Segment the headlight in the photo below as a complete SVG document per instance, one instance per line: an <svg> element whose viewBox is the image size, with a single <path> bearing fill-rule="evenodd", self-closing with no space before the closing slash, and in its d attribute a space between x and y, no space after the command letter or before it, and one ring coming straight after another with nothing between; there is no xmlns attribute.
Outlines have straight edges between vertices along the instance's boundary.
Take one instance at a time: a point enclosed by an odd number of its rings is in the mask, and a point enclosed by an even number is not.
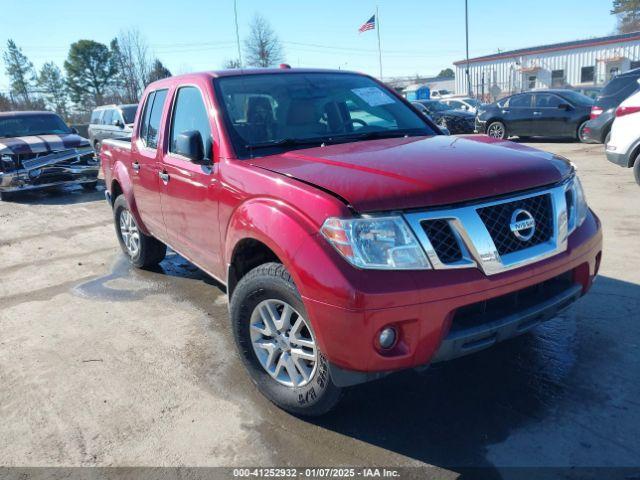
<svg viewBox="0 0 640 480"><path fill-rule="evenodd" d="M577 175L576 174L570 182L567 188L567 202L569 222L569 233L582 225L586 218L588 213L588 207L582 185Z"/></svg>
<svg viewBox="0 0 640 480"><path fill-rule="evenodd" d="M325 221L321 229L321 233L348 262L359 268L396 270L429 269L430 265L426 256L412 232L401 217L380 217L378 218L368 218L346 219L330 218Z"/></svg>

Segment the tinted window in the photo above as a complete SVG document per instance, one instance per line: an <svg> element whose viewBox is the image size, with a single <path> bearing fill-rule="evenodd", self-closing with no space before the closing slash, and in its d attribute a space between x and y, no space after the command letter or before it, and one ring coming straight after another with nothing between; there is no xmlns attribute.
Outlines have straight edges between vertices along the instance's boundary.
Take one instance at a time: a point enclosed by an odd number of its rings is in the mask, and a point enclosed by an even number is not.
<svg viewBox="0 0 640 480"><path fill-rule="evenodd" d="M111 109L107 109L109 110L105 110L102 119L102 124L107 125L111 125L113 121L113 110Z"/></svg>
<svg viewBox="0 0 640 480"><path fill-rule="evenodd" d="M59 116L51 114L39 114L19 115L5 117L0 117L0 137L14 137L47 134L64 134L71 133L71 130Z"/></svg>
<svg viewBox="0 0 640 480"><path fill-rule="evenodd" d="M524 94L522 95L517 95L510 98L509 103L510 108L531 108L531 94Z"/></svg>
<svg viewBox="0 0 640 480"><path fill-rule="evenodd" d="M630 64L630 68L631 70L635 69L640 68L640 61L631 61Z"/></svg>
<svg viewBox="0 0 640 480"><path fill-rule="evenodd" d="M137 105L133 105L129 106L125 106L121 107L122 114L124 118L124 120L126 124L130 124L134 123L136 111L137 111Z"/></svg>
<svg viewBox="0 0 640 480"><path fill-rule="evenodd" d="M157 148L160 125L161 118L165 99L167 94L167 90L161 90L156 92L153 103L149 119L149 124L147 136L147 146L151 148Z"/></svg>
<svg viewBox="0 0 640 480"><path fill-rule="evenodd" d="M592 106L594 102L593 103L593 99L581 93L573 91L564 91L561 95L564 99L575 105L586 106Z"/></svg>
<svg viewBox="0 0 640 480"><path fill-rule="evenodd" d="M596 104L606 108L610 108L617 105L639 88L639 86L637 82L638 76L630 75L632 76L624 76L613 79L605 86Z"/></svg>
<svg viewBox="0 0 640 480"><path fill-rule="evenodd" d="M535 108L556 108L563 102L558 96L550 94L535 94Z"/></svg>
<svg viewBox="0 0 640 480"><path fill-rule="evenodd" d="M155 92L150 92L146 100L144 111L142 115L142 120L140 123L139 137L146 145L146 140L148 132L148 128L149 118L154 97L155 97Z"/></svg>
<svg viewBox="0 0 640 480"><path fill-rule="evenodd" d="M259 154L266 155L287 148L293 148L302 141L307 145L314 143L338 142L354 135L374 133L379 136L404 134L411 135L431 135L436 134L416 111L409 108L391 92L370 78L362 75L333 73L294 73L285 74L267 74L223 77L215 81L225 120L237 153L242 157ZM269 150L269 144L283 143L287 145L274 145L273 150Z"/></svg>
<svg viewBox="0 0 640 480"><path fill-rule="evenodd" d="M184 87L179 89L176 99L173 116L170 135L170 144L169 151L176 152L176 141L179 134L191 131L199 131L203 142L203 150L205 153L205 157L209 157L211 150L211 133L209 121L206 108L199 90L194 87Z"/></svg>

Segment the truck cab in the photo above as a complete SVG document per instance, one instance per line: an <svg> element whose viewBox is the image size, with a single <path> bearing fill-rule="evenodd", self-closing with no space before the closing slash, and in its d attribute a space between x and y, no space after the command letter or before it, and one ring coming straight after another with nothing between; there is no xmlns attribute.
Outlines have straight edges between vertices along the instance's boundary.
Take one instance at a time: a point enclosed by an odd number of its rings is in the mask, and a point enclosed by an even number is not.
<svg viewBox="0 0 640 480"><path fill-rule="evenodd" d="M525 332L562 311L588 291L599 267L602 243L600 221L588 207L577 173L566 159L521 145L482 136L447 136L403 98L370 76L344 71L301 69L263 69L210 72L172 77L148 85L138 109L131 140L104 140L101 153L107 193L122 250L132 264L143 269L161 263L169 246L226 286L231 325L239 356L258 389L279 407L300 415L321 415L336 406L344 389L403 369L423 367L478 351Z"/></svg>

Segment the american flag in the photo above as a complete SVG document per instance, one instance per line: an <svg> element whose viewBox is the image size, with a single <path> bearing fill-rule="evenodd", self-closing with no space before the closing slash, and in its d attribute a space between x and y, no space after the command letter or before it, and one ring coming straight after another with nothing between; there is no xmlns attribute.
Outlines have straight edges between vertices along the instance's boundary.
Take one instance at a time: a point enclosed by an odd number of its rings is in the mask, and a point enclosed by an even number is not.
<svg viewBox="0 0 640 480"><path fill-rule="evenodd" d="M360 27L358 31L362 33L369 30L375 29L375 13L371 18Z"/></svg>

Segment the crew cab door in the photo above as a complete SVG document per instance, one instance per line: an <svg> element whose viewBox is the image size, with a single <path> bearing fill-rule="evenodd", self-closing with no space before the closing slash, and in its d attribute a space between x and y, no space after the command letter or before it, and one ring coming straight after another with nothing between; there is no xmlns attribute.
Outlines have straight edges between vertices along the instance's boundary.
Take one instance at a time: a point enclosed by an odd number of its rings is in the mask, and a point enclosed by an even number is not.
<svg viewBox="0 0 640 480"><path fill-rule="evenodd" d="M533 116L531 126L531 135L550 136L561 136L575 133L569 128L569 124L571 113L566 109L561 107L561 105L569 105L567 101L554 94L546 93L535 93Z"/></svg>
<svg viewBox="0 0 640 480"><path fill-rule="evenodd" d="M146 227L153 235L161 240L165 240L166 236L160 198L160 183L159 176L161 157L161 149L158 148L161 143L161 122L167 93L166 89L149 92L145 101L144 108L139 120L139 129L137 138L134 134L135 141L132 145L132 152L130 170L130 178L132 179L135 201L142 220Z"/></svg>
<svg viewBox="0 0 640 480"><path fill-rule="evenodd" d="M211 273L221 275L220 229L218 221L218 207L219 185L218 176L219 164L213 162L209 165L197 164L176 153L176 139L180 133L199 131L204 144L203 150L210 161L213 161L213 135L212 120L208 112L212 111L213 107L199 86L186 85L177 88L173 97L172 109L168 118L170 125L160 172L161 198L164 221L170 243L177 250Z"/></svg>
<svg viewBox="0 0 640 480"><path fill-rule="evenodd" d="M508 103L501 111L509 134L518 135L526 135L530 134L533 112L532 104L533 96L527 93L516 95L510 98Z"/></svg>

